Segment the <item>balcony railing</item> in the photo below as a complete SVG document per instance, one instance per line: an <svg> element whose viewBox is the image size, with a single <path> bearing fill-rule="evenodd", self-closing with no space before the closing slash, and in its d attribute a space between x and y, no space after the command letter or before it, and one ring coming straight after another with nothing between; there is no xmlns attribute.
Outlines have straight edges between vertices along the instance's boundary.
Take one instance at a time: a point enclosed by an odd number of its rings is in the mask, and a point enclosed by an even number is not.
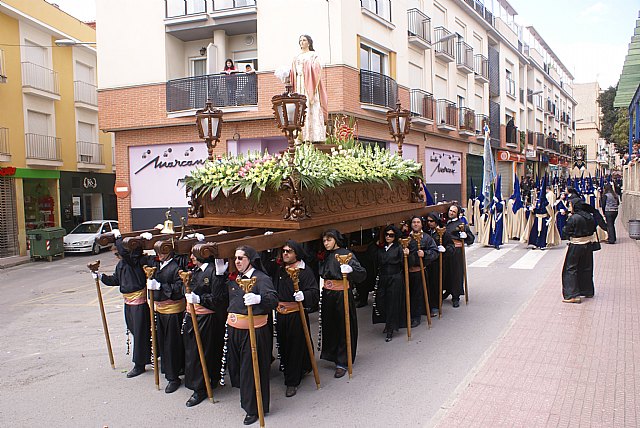
<svg viewBox="0 0 640 428"><path fill-rule="evenodd" d="M481 1L477 0L463 0L472 8L484 19L491 25L494 26L494 21L493 16L490 11L485 8Z"/></svg>
<svg viewBox="0 0 640 428"><path fill-rule="evenodd" d="M473 72L474 68L473 48L465 42L459 41L457 44L457 56L456 54L457 66L458 68L462 68L468 70L469 72Z"/></svg>
<svg viewBox="0 0 640 428"><path fill-rule="evenodd" d="M534 132L532 131L528 131L527 129L527 144L529 145L533 145L534 143Z"/></svg>
<svg viewBox="0 0 640 428"><path fill-rule="evenodd" d="M256 6L256 0L212 0L212 10L215 11L234 9L244 7Z"/></svg>
<svg viewBox="0 0 640 428"><path fill-rule="evenodd" d="M203 108L207 100L211 100L214 107L230 107L250 105L257 105L258 94L257 75L253 73L235 73L230 75L224 74L207 75L171 80L166 83L166 104L168 112Z"/></svg>
<svg viewBox="0 0 640 428"><path fill-rule="evenodd" d="M94 106L97 106L97 87L94 85L86 82L80 81L74 81L74 96L76 102L80 102Z"/></svg>
<svg viewBox="0 0 640 428"><path fill-rule="evenodd" d="M7 79L7 75L5 65L4 50L0 49L0 83L5 83Z"/></svg>
<svg viewBox="0 0 640 428"><path fill-rule="evenodd" d="M409 10L408 11L408 33L409 37L416 37L421 40L428 44L431 44L431 22L430 18L418 9L414 8Z"/></svg>
<svg viewBox="0 0 640 428"><path fill-rule="evenodd" d="M386 21L391 22L391 0L361 0L361 7L366 9L375 14L379 16Z"/></svg>
<svg viewBox="0 0 640 428"><path fill-rule="evenodd" d="M437 109L436 107L437 118L436 118L438 127L449 127L456 128L457 126L458 116L457 107L455 103L451 101L444 99L438 99L437 102Z"/></svg>
<svg viewBox="0 0 640 428"><path fill-rule="evenodd" d="M543 99L541 94L539 94L534 96L534 103L537 108L538 109L542 111L543 109Z"/></svg>
<svg viewBox="0 0 640 428"><path fill-rule="evenodd" d="M521 88L519 90L519 99L521 104L524 104L524 90L525 89Z"/></svg>
<svg viewBox="0 0 640 428"><path fill-rule="evenodd" d="M547 99L545 112L551 115L553 115L555 111L554 110L552 101L549 99Z"/></svg>
<svg viewBox="0 0 640 428"><path fill-rule="evenodd" d="M489 124L489 117L485 115L481 114L476 114L475 119L475 133L478 138L483 138L484 136L484 126Z"/></svg>
<svg viewBox="0 0 640 428"><path fill-rule="evenodd" d="M59 90L58 73L52 70L36 64L28 62L22 62L22 69L23 87L30 87L59 95Z"/></svg>
<svg viewBox="0 0 640 428"><path fill-rule="evenodd" d="M516 86L515 82L512 78L508 77L506 77L506 92L508 96L510 96L515 99L516 97Z"/></svg>
<svg viewBox="0 0 640 428"><path fill-rule="evenodd" d="M534 104L533 103L533 90L529 89L527 89L527 102Z"/></svg>
<svg viewBox="0 0 640 428"><path fill-rule="evenodd" d="M395 108L398 92L397 82L389 76L367 70L360 69L360 102L370 104L386 107L391 109Z"/></svg>
<svg viewBox="0 0 640 428"><path fill-rule="evenodd" d="M463 107L459 109L459 128L460 132L466 131L470 134L474 134L476 130L475 120L476 116L474 110L469 108Z"/></svg>
<svg viewBox="0 0 640 428"><path fill-rule="evenodd" d="M61 139L56 137L29 133L25 133L26 155L26 159L35 159L53 161L61 161L61 153L60 153Z"/></svg>
<svg viewBox="0 0 640 428"><path fill-rule="evenodd" d="M9 132L8 128L6 128L2 127L1 129L0 127L0 155L8 155L10 154L9 147Z"/></svg>
<svg viewBox="0 0 640 428"><path fill-rule="evenodd" d="M477 80L481 80L485 82L489 82L489 66L487 58L481 54L476 54L474 57L474 67L475 77Z"/></svg>
<svg viewBox="0 0 640 428"><path fill-rule="evenodd" d="M77 162L82 163L103 165L103 144L91 142L78 141L76 142L77 158Z"/></svg>
<svg viewBox="0 0 640 428"><path fill-rule="evenodd" d="M443 57L452 62L455 57L454 47L455 45L455 38L450 31L445 28L441 26L434 29L434 37L436 41L435 50L436 55ZM444 38L446 40L441 40Z"/></svg>
<svg viewBox="0 0 640 428"><path fill-rule="evenodd" d="M534 133L534 141L537 149L546 149L545 139L545 135L542 133L538 132Z"/></svg>
<svg viewBox="0 0 640 428"><path fill-rule="evenodd" d="M434 103L433 96L431 93L418 89L411 89L410 93L411 107L411 111L412 115L433 121L434 119Z"/></svg>
<svg viewBox="0 0 640 428"><path fill-rule="evenodd" d="M519 135L518 128L514 126L508 126L507 124L506 129L506 144L509 146L517 146L519 142Z"/></svg>

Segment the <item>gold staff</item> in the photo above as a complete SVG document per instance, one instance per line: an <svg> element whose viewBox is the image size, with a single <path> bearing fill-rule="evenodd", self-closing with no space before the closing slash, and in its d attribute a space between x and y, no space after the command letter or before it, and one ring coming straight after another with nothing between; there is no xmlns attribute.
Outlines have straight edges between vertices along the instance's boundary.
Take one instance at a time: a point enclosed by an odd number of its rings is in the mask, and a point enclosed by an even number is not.
<svg viewBox="0 0 640 428"><path fill-rule="evenodd" d="M424 268L424 263L422 258L418 257L420 265L420 269L424 296L425 300L427 319L428 323L428 327L431 328L432 323L430 314L430 310L428 293ZM412 232L411 234L412 238L416 241L418 252L421 248L421 243L423 232L421 231L419 232Z"/></svg>
<svg viewBox="0 0 640 428"><path fill-rule="evenodd" d="M260 426L261 428L265 426L260 377L257 349L257 343L253 316L252 305L247 306L249 324L250 342L252 358L253 371L258 411ZM239 276L236 281L244 291L246 293L250 293L256 283L257 279L254 277L247 279L241 279Z"/></svg>
<svg viewBox="0 0 640 428"><path fill-rule="evenodd" d="M349 378L352 378L352 359L351 336L350 326L349 307L349 296L348 294L349 284L346 273L342 273L343 281L343 298L344 306L345 328L346 337L347 357ZM334 254L340 265L348 264L352 257L352 253L345 255Z"/></svg>
<svg viewBox="0 0 640 428"><path fill-rule="evenodd" d="M318 390L320 387L320 377L315 359L306 317L302 302L297 302L298 306L298 310L303 328L308 351L313 371L316 384ZM293 282L294 291L299 292L299 267L287 267L286 270Z"/></svg>
<svg viewBox="0 0 640 428"><path fill-rule="evenodd" d="M160 389L159 382L159 371L158 367L157 346L157 337L155 319L155 307L154 290L150 290L149 296L150 300L150 320L151 324L152 344L153 357L154 373L155 383L158 390ZM157 269L156 267L150 267L145 265L143 267L147 280L152 279Z"/></svg>
<svg viewBox="0 0 640 428"><path fill-rule="evenodd" d="M403 253L404 259L404 271L405 293L406 307L407 329L407 340L411 340L411 329L410 296L409 282L408 261L408 256ZM411 238L400 238L399 241L403 249L407 249Z"/></svg>
<svg viewBox="0 0 640 428"><path fill-rule="evenodd" d="M95 281L99 305L100 308L103 327L110 363L113 369L115 369L114 359L110 339L104 306L100 285L99 278L96 276ZM97 273L100 265L100 261L98 260L91 263L87 264L87 266L92 273Z"/></svg>
<svg viewBox="0 0 640 428"><path fill-rule="evenodd" d="M188 311L191 315L192 323L197 346L204 379L208 397L213 404L213 392L211 387L207 364L204 352L196 315L194 304L188 303ZM192 278L193 273L180 270L179 275L185 287L185 293L191 293L190 283Z"/></svg>

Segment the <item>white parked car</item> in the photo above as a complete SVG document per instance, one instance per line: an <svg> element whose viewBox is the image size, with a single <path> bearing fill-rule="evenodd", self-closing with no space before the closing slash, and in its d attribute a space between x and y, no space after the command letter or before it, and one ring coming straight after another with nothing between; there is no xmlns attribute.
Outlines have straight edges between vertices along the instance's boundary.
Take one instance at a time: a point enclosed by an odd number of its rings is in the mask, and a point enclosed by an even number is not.
<svg viewBox="0 0 640 428"><path fill-rule="evenodd" d="M81 223L77 226L63 238L64 252L90 252L97 255L102 249L111 247L111 244L103 247L98 244L97 239L102 233L107 233L118 228L118 222L111 220L95 220Z"/></svg>

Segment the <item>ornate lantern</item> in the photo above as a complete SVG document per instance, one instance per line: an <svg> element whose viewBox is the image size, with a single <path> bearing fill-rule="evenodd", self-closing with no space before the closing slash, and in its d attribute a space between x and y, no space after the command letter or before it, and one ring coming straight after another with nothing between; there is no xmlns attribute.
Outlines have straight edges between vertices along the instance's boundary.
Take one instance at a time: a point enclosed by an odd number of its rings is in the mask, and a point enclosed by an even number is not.
<svg viewBox="0 0 640 428"><path fill-rule="evenodd" d="M398 100L396 105L396 109L388 111L386 116L389 126L389 130L398 146L398 153L401 158L403 154L402 146L405 135L409 133L410 129L411 115L410 110L402 109L400 101Z"/></svg>
<svg viewBox="0 0 640 428"><path fill-rule="evenodd" d="M295 151L295 140L297 136L304 124L306 116L306 96L296 93L291 93L291 86L287 84L285 94L273 96L272 100L274 115L278 128L284 132L288 140L290 157L290 164L292 164Z"/></svg>
<svg viewBox="0 0 640 428"><path fill-rule="evenodd" d="M197 111L196 114L196 123L200 138L206 140L208 151L208 160L213 161L213 150L219 141L223 119L222 121L223 112L218 109L213 109L211 101L206 102L205 108Z"/></svg>

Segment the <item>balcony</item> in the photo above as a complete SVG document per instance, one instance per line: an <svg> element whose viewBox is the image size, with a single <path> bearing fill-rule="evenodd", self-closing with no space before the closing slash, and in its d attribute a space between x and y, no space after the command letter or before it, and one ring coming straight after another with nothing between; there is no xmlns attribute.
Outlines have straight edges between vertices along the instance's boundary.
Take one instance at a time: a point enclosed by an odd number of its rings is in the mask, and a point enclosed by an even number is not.
<svg viewBox="0 0 640 428"><path fill-rule="evenodd" d="M257 75L253 73L235 73L229 75L223 74L208 75L171 80L166 83L166 107L168 112L191 110L203 108L207 100L211 100L213 106L221 108L226 107L256 106L258 101L258 94Z"/></svg>
<svg viewBox="0 0 640 428"><path fill-rule="evenodd" d="M62 166L61 150L61 139L51 136L29 133L25 133L26 155L27 165L50 166Z"/></svg>
<svg viewBox="0 0 640 428"><path fill-rule="evenodd" d="M507 76L506 79L506 95L515 100L516 98L516 85L515 81L511 78Z"/></svg>
<svg viewBox="0 0 640 428"><path fill-rule="evenodd" d="M436 112L437 116L436 120L438 129L445 131L455 131L457 127L458 114L456 105L454 102L444 99L439 99L436 103Z"/></svg>
<svg viewBox="0 0 640 428"><path fill-rule="evenodd" d="M529 89L527 89L527 102L533 104L533 90Z"/></svg>
<svg viewBox="0 0 640 428"><path fill-rule="evenodd" d="M559 144L556 138L551 137L547 137L546 140L546 147L547 151L554 153L558 153L560 149L559 148Z"/></svg>
<svg viewBox="0 0 640 428"><path fill-rule="evenodd" d="M443 27L436 27L434 30L434 37L436 41L435 48L435 56L441 59L446 62L453 62L455 58L454 45L455 47L455 35L445 28Z"/></svg>
<svg viewBox="0 0 640 428"><path fill-rule="evenodd" d="M471 136L475 135L476 129L475 118L476 120L475 111L469 108L463 107L459 109L459 134L465 136Z"/></svg>
<svg viewBox="0 0 640 428"><path fill-rule="evenodd" d="M9 147L9 132L8 128L0 127L0 161L10 161L11 157Z"/></svg>
<svg viewBox="0 0 640 428"><path fill-rule="evenodd" d="M485 115L481 114L476 114L475 119L475 134L477 139L480 140L484 140L484 126L489 124L489 117Z"/></svg>
<svg viewBox="0 0 640 428"><path fill-rule="evenodd" d="M537 149L542 151L542 150L546 149L545 139L545 135L542 133L538 132L534 133L534 142Z"/></svg>
<svg viewBox="0 0 640 428"><path fill-rule="evenodd" d="M474 70L475 80L484 83L489 83L489 67L487 58L481 54L476 54L474 57Z"/></svg>
<svg viewBox="0 0 640 428"><path fill-rule="evenodd" d="M549 99L547 99L545 109L545 115L553 116L554 114L554 110L552 101Z"/></svg>
<svg viewBox="0 0 640 428"><path fill-rule="evenodd" d="M432 94L423 90L417 89L411 89L410 92L411 109L412 119L412 124L424 124L422 125L432 124L434 120L434 102Z"/></svg>
<svg viewBox="0 0 640 428"><path fill-rule="evenodd" d="M518 128L514 126L510 126L507 123L505 136L506 138L506 146L510 148L517 148L519 143L519 135Z"/></svg>
<svg viewBox="0 0 640 428"><path fill-rule="evenodd" d="M456 60L457 69L463 72L463 73L470 74L474 72L474 65L473 48L465 42L459 41L457 44L457 51Z"/></svg>
<svg viewBox="0 0 640 428"><path fill-rule="evenodd" d="M85 108L90 110L97 111L97 87L94 85L86 82L80 81L74 81L74 96L75 106L79 108Z"/></svg>
<svg viewBox="0 0 640 428"><path fill-rule="evenodd" d="M165 24L167 33L172 35L185 42L199 40L211 37L212 31L217 30L224 30L228 36L255 33L257 29L257 9L255 0L165 0Z"/></svg>
<svg viewBox="0 0 640 428"><path fill-rule="evenodd" d="M495 20L491 12L487 10L484 6L481 1L477 0L464 0L465 4L466 3L479 14L481 18L482 18L493 27L495 23Z"/></svg>
<svg viewBox="0 0 640 428"><path fill-rule="evenodd" d="M379 21L385 26L389 26L390 23L392 28L395 28L392 23L391 10L391 0L361 0L361 8L364 13Z"/></svg>
<svg viewBox="0 0 640 428"><path fill-rule="evenodd" d="M0 84L2 83L6 83L7 79L7 74L5 64L4 54L4 50L0 49Z"/></svg>
<svg viewBox="0 0 640 428"><path fill-rule="evenodd" d="M538 110L543 111L543 99L541 94L537 94L539 95L535 95L534 102L535 105Z"/></svg>
<svg viewBox="0 0 640 428"><path fill-rule="evenodd" d="M91 142L77 141L76 145L78 169L103 169L105 166L103 158L103 144Z"/></svg>
<svg viewBox="0 0 640 428"><path fill-rule="evenodd" d="M519 91L519 100L521 104L525 104L524 98L525 100L524 93L525 93L523 88L520 88Z"/></svg>
<svg viewBox="0 0 640 428"><path fill-rule="evenodd" d="M44 67L30 62L22 62L22 80L23 92L55 100L60 100L59 84L58 79L58 73L53 70Z"/></svg>
<svg viewBox="0 0 640 428"><path fill-rule="evenodd" d="M367 70L360 69L360 103L393 109L395 108L398 94L397 82L388 76Z"/></svg>
<svg viewBox="0 0 640 428"><path fill-rule="evenodd" d="M408 42L417 48L425 50L430 48L431 42L431 21L429 17L416 8L408 10Z"/></svg>
<svg viewBox="0 0 640 428"><path fill-rule="evenodd" d="M526 133L526 141L527 145L532 146L533 146L534 142L534 132L532 131L527 130Z"/></svg>

